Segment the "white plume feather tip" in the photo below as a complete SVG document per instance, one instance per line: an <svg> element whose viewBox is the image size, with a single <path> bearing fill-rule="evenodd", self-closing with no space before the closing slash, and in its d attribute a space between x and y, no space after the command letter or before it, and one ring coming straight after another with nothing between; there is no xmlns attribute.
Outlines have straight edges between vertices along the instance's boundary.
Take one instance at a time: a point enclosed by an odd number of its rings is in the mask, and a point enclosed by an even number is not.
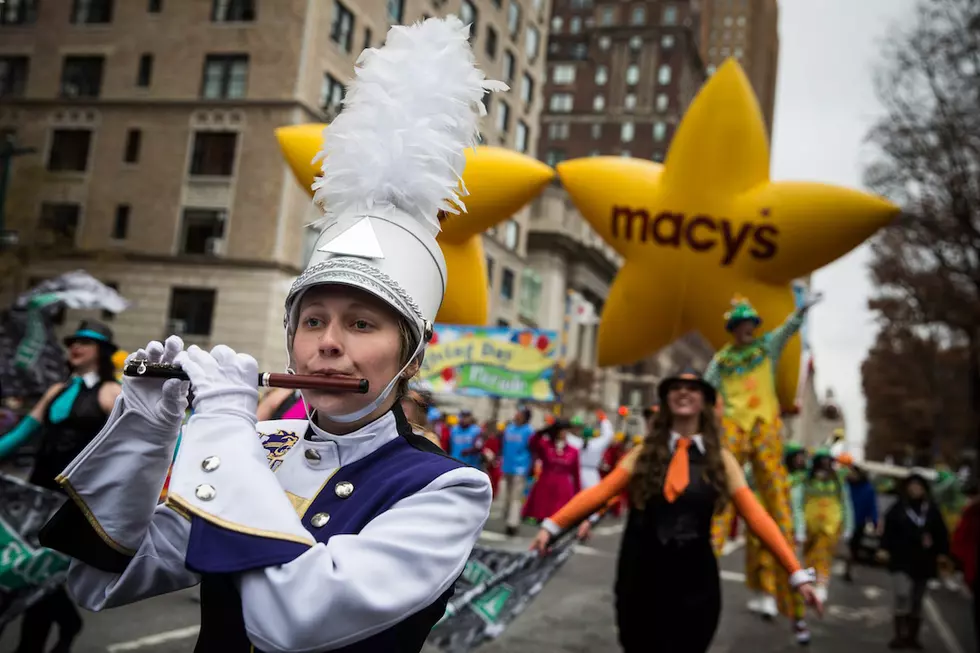
<svg viewBox="0 0 980 653"><path fill-rule="evenodd" d="M468 39L470 28L453 15L442 19L429 19L411 26L393 26L388 33L384 48L365 50L359 57L352 82L348 85L342 112L324 132L324 147L317 156L323 175L313 186L315 204L327 213L322 222L354 211L379 210L390 204L415 218L436 234L439 230L438 212L457 213L464 209L462 181L466 149L478 145L480 116L486 113L482 101L486 92L507 90L507 84L487 79L477 65Z"/></svg>

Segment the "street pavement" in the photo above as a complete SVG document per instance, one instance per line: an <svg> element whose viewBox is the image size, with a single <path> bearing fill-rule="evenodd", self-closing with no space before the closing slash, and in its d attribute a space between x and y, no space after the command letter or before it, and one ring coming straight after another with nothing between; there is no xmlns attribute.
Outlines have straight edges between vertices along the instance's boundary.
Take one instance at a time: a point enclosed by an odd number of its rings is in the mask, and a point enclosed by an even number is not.
<svg viewBox="0 0 980 653"><path fill-rule="evenodd" d="M477 649L482 653L615 653L618 649L615 635L611 590L622 520L605 520L596 530L596 535L579 549L538 595L524 613L511 623L499 638ZM86 627L74 648L75 653L191 653L196 636L199 610L194 589L95 614L85 613ZM813 635L811 651L833 653L867 653L885 650L891 635L890 582L883 570L859 567L853 585L836 578L830 589L830 604L823 619L810 619ZM748 596L742 581L743 550L733 542L721 560L724 609L711 653L752 651L785 652L798 650L787 621L765 622L749 613L745 607ZM969 601L962 595L942 589L931 594L922 636L927 651L935 653L972 653L978 650L973 640ZM518 538L505 538L498 505L482 539L483 544L525 550L536 529L523 525ZM0 653L14 651L20 623L14 621L0 637Z"/></svg>

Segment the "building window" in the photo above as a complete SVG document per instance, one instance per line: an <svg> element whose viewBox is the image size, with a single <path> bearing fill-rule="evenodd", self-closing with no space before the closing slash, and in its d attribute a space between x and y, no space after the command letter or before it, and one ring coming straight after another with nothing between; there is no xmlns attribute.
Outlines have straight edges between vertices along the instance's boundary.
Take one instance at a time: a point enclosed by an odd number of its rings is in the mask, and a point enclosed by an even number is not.
<svg viewBox="0 0 980 653"><path fill-rule="evenodd" d="M224 218L225 212L221 210L185 208L182 216L180 253L194 255L214 255L220 253L220 246L216 245L224 236L225 222Z"/></svg>
<svg viewBox="0 0 980 653"><path fill-rule="evenodd" d="M528 126L522 121L518 121L516 126L515 141L515 149L519 152L526 153L528 148Z"/></svg>
<svg viewBox="0 0 980 653"><path fill-rule="evenodd" d="M325 72L320 94L320 108L325 112L332 113L340 110L344 94L344 85L334 77L328 73Z"/></svg>
<svg viewBox="0 0 980 653"><path fill-rule="evenodd" d="M194 136L194 141L190 167L190 176L216 176L227 177L233 174L238 132L197 132Z"/></svg>
<svg viewBox="0 0 980 653"><path fill-rule="evenodd" d="M597 112L602 112L605 108L605 99L604 95L599 94L594 97L593 106L593 110Z"/></svg>
<svg viewBox="0 0 980 653"><path fill-rule="evenodd" d="M539 33L536 27L532 26L527 26L525 36L525 43L528 60L531 62L535 61L538 55L539 45Z"/></svg>
<svg viewBox="0 0 980 653"><path fill-rule="evenodd" d="M569 84L574 83L576 70L574 65L562 64L564 65L555 65L552 71L552 82L555 84Z"/></svg>
<svg viewBox="0 0 980 653"><path fill-rule="evenodd" d="M365 27L364 32L363 45L363 49L367 49L371 47L372 37L372 33L371 28Z"/></svg>
<svg viewBox="0 0 980 653"><path fill-rule="evenodd" d="M602 8L600 16L600 26L612 26L615 21L615 7L607 6Z"/></svg>
<svg viewBox="0 0 980 653"><path fill-rule="evenodd" d="M478 23L478 12L473 3L469 0L462 0L460 8L460 20L466 25L471 25L470 39L474 38L477 31Z"/></svg>
<svg viewBox="0 0 980 653"><path fill-rule="evenodd" d="M504 237L504 243L505 247L513 251L518 249L520 240L520 226L515 220L510 220L505 224Z"/></svg>
<svg viewBox="0 0 980 653"><path fill-rule="evenodd" d="M496 58L498 42L498 35L496 31L492 26L488 26L486 33L485 51L488 57L492 60Z"/></svg>
<svg viewBox="0 0 980 653"><path fill-rule="evenodd" d="M611 46L611 38L608 36L601 36L598 41L599 48L603 51L607 51Z"/></svg>
<svg viewBox="0 0 980 653"><path fill-rule="evenodd" d="M742 48L740 47L735 47L733 53L735 58L739 60L741 59L744 53Z"/></svg>
<svg viewBox="0 0 980 653"><path fill-rule="evenodd" d="M572 45L570 56L573 60L578 60L580 61L588 59L588 43L576 43Z"/></svg>
<svg viewBox="0 0 980 653"><path fill-rule="evenodd" d="M519 33L521 14L521 8L517 1L518 0L510 0L507 13L507 24L508 32L511 38L516 40L516 38Z"/></svg>
<svg viewBox="0 0 980 653"><path fill-rule="evenodd" d="M497 110L495 115L496 119L496 125L497 131L501 134L506 134L509 128L509 121L510 107L505 101L500 100L497 106Z"/></svg>
<svg viewBox="0 0 980 653"><path fill-rule="evenodd" d="M111 311L107 310L101 310L101 319L104 321L112 321L117 315ZM114 291L119 292L119 284L116 282L108 281L104 281L103 284Z"/></svg>
<svg viewBox="0 0 980 653"><path fill-rule="evenodd" d="M540 275L532 269L526 268L522 273L519 306L520 315L525 318L533 320L537 317L540 307L543 285Z"/></svg>
<svg viewBox="0 0 980 653"><path fill-rule="evenodd" d="M712 74L713 75L716 70L715 64L714 66L713 64L706 67L706 73L709 78Z"/></svg>
<svg viewBox="0 0 980 653"><path fill-rule="evenodd" d="M63 62L60 91L60 96L64 98L90 98L99 97L103 73L104 57L100 56L66 56Z"/></svg>
<svg viewBox="0 0 980 653"><path fill-rule="evenodd" d="M677 25L677 8L671 4L664 7L662 14L662 25Z"/></svg>
<svg viewBox="0 0 980 653"><path fill-rule="evenodd" d="M602 86L606 84L608 80L608 67L604 65L600 65L596 67L595 76L595 85Z"/></svg>
<svg viewBox="0 0 980 653"><path fill-rule="evenodd" d="M504 266L502 273L500 295L505 301L513 301L514 293L515 273L510 269Z"/></svg>
<svg viewBox="0 0 980 653"><path fill-rule="evenodd" d="M533 103L534 85L534 80L528 73L524 73L522 79L520 97L525 106L529 107Z"/></svg>
<svg viewBox="0 0 980 653"><path fill-rule="evenodd" d="M488 257L486 258L487 270L487 274L488 286L491 287L493 286L494 272L495 263L494 259Z"/></svg>
<svg viewBox="0 0 980 653"><path fill-rule="evenodd" d="M669 64L664 64L659 67L658 73L658 83L661 85L667 85L671 82L672 76L672 70Z"/></svg>
<svg viewBox="0 0 980 653"><path fill-rule="evenodd" d="M668 108L669 104L669 99L667 95L663 93L659 93L656 98L655 105L656 110L660 112L666 112Z"/></svg>
<svg viewBox="0 0 980 653"><path fill-rule="evenodd" d="M392 24L401 24L404 17L404 0L387 0L387 7L388 21Z"/></svg>
<svg viewBox="0 0 980 653"><path fill-rule="evenodd" d="M673 47L675 42L674 35L664 35L661 39L661 47L665 49L669 49Z"/></svg>
<svg viewBox="0 0 980 653"><path fill-rule="evenodd" d="M74 0L70 20L71 24L105 24L111 22L113 5L112 0Z"/></svg>
<svg viewBox="0 0 980 653"><path fill-rule="evenodd" d="M124 154L124 163L134 164L138 162L140 156L141 144L141 137L142 133L140 129L131 129L127 131Z"/></svg>
<svg viewBox="0 0 980 653"><path fill-rule="evenodd" d="M25 94L29 65L29 58L25 56L2 56L0 60L0 97L21 97Z"/></svg>
<svg viewBox="0 0 980 653"><path fill-rule="evenodd" d="M730 16L725 16L723 22L725 27L731 27L733 23L733 18Z"/></svg>
<svg viewBox="0 0 980 653"><path fill-rule="evenodd" d="M549 111L555 113L564 113L571 112L573 108L574 96L570 93L556 93L551 95L549 102Z"/></svg>
<svg viewBox="0 0 980 653"><path fill-rule="evenodd" d="M244 97L246 92L249 59L247 55L207 55L205 61L202 82L201 97L208 99L232 99Z"/></svg>
<svg viewBox="0 0 980 653"><path fill-rule="evenodd" d="M624 98L624 109L629 110L635 110L637 102L637 96L633 93L627 93Z"/></svg>
<svg viewBox="0 0 980 653"><path fill-rule="evenodd" d="M728 47L725 47L721 48L721 55L724 57L728 57L730 53L730 49Z"/></svg>
<svg viewBox="0 0 980 653"><path fill-rule="evenodd" d="M147 13L156 14L161 13L162 9L162 0L148 0Z"/></svg>
<svg viewBox="0 0 980 653"><path fill-rule="evenodd" d="M152 54L142 54L139 60L136 84L139 87L149 87L151 84L154 58Z"/></svg>
<svg viewBox="0 0 980 653"><path fill-rule="evenodd" d="M630 158L631 156L631 151L629 150L625 150L625 149L620 152L620 156L623 158Z"/></svg>
<svg viewBox="0 0 980 653"><path fill-rule="evenodd" d="M548 165L553 167L565 160L566 154L564 150L556 149L549 149L546 154L546 162Z"/></svg>
<svg viewBox="0 0 980 653"><path fill-rule="evenodd" d="M169 327L173 330L179 331L179 335L210 336L211 332L217 292L213 289L188 288L174 287L171 291L170 304L168 313Z"/></svg>
<svg viewBox="0 0 980 653"><path fill-rule="evenodd" d="M660 151L655 151L651 157L653 161L658 162L663 162L664 158L664 153Z"/></svg>
<svg viewBox="0 0 980 653"><path fill-rule="evenodd" d="M0 4L0 25L8 26L33 24L36 20L37 10L37 0L19 0L14 2L8 1Z"/></svg>
<svg viewBox="0 0 980 653"><path fill-rule="evenodd" d="M635 134L635 126L633 122L624 122L621 126L621 142L626 143L632 142L634 138Z"/></svg>
<svg viewBox="0 0 980 653"><path fill-rule="evenodd" d="M553 122L548 124L548 138L551 140L568 140L570 132L569 124L564 122Z"/></svg>
<svg viewBox="0 0 980 653"><path fill-rule="evenodd" d="M576 16L571 18L570 23L570 33L574 35L581 33L582 23L581 17Z"/></svg>
<svg viewBox="0 0 980 653"><path fill-rule="evenodd" d="M652 132L653 140L656 142L662 142L666 138L667 126L664 121L658 121L654 123Z"/></svg>
<svg viewBox="0 0 980 653"><path fill-rule="evenodd" d="M255 0L212 0L212 7L211 18L212 22L250 22L255 20Z"/></svg>
<svg viewBox="0 0 980 653"><path fill-rule="evenodd" d="M560 34L563 24L563 18L560 16L553 16L551 23L551 34Z"/></svg>
<svg viewBox="0 0 980 653"><path fill-rule="evenodd" d="M509 50L505 50L503 58L503 74L505 81L512 82L514 78L516 65L514 56Z"/></svg>
<svg viewBox="0 0 980 653"><path fill-rule="evenodd" d="M601 138L602 136L603 125L600 123L595 123L591 125L591 135L592 139L597 140Z"/></svg>
<svg viewBox="0 0 980 653"><path fill-rule="evenodd" d="M639 51L642 47L643 43L643 39L638 35L633 35L629 40L629 48L634 51Z"/></svg>
<svg viewBox="0 0 980 653"><path fill-rule="evenodd" d="M354 29L354 17L351 11L338 1L334 0L334 12L330 35L330 39L340 47L345 52L351 52L352 46L352 36Z"/></svg>
<svg viewBox="0 0 980 653"><path fill-rule="evenodd" d="M54 236L55 244L65 246L74 245L80 220L80 205L73 203L54 203L44 202L41 204L40 225L41 229Z"/></svg>
<svg viewBox="0 0 980 653"><path fill-rule="evenodd" d="M47 170L53 172L86 172L92 133L92 131L83 129L55 129L52 135L52 140L47 165Z"/></svg>
<svg viewBox="0 0 980 653"><path fill-rule="evenodd" d="M634 7L631 13L631 25L641 25L645 24L646 20L646 8L642 6Z"/></svg>
<svg viewBox="0 0 980 653"><path fill-rule="evenodd" d="M115 213L111 238L115 240L125 240L128 234L128 230L130 213L130 206L124 204L117 205Z"/></svg>
<svg viewBox="0 0 980 653"><path fill-rule="evenodd" d="M510 323L509 321L505 319L499 318L497 321L497 327L504 328L508 328L510 327Z"/></svg>
<svg viewBox="0 0 980 653"><path fill-rule="evenodd" d="M638 64L630 64L627 68L625 74L625 80L628 85L634 85L638 83L640 78L640 70Z"/></svg>

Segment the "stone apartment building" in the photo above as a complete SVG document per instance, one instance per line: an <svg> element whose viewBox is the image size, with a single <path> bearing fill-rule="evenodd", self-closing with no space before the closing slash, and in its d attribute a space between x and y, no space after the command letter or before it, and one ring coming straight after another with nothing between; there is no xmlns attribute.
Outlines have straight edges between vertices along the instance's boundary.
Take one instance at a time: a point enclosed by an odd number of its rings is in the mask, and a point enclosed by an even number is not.
<svg viewBox="0 0 980 653"><path fill-rule="evenodd" d="M112 323L121 346L128 349L175 331L203 347L221 342L255 356L265 370L283 367L282 302L287 289L307 258L313 236L305 226L315 217L306 191L298 186L280 156L273 129L282 125L327 121L334 116L358 54L367 45L380 45L389 26L431 15L456 14L473 25L473 40L478 59L490 77L509 81L512 91L494 98L484 130L485 142L536 154L549 8L544 0L74 0L63 1L9 0L0 5L0 135L35 152L16 157L11 164L4 226L20 243L0 254L3 270L0 301L44 278L81 267L116 288L134 304ZM523 290L527 210L484 237L495 290L490 312L495 322L517 324L521 302L531 314L538 302L533 283Z"/></svg>

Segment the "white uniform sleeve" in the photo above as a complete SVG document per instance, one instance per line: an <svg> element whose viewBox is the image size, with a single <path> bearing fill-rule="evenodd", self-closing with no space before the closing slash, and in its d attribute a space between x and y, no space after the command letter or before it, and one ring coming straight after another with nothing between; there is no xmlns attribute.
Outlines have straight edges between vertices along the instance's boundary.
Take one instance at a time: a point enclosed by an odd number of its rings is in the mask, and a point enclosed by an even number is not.
<svg viewBox="0 0 980 653"><path fill-rule="evenodd" d="M68 589L75 601L84 608L95 611L126 604L193 586L200 581L199 576L185 569L184 560L191 522L161 504L155 511L143 539L134 555L122 573L113 573L97 569L78 560L72 561L68 576Z"/></svg>
<svg viewBox="0 0 980 653"><path fill-rule="evenodd" d="M289 563L240 574L239 584L247 633L256 648L271 652L306 652L332 650L369 637L392 626L436 601L458 578L489 515L492 497L488 477L478 470L466 467L446 472L416 494L403 499L368 524L358 535L334 535L327 544L317 544Z"/></svg>

